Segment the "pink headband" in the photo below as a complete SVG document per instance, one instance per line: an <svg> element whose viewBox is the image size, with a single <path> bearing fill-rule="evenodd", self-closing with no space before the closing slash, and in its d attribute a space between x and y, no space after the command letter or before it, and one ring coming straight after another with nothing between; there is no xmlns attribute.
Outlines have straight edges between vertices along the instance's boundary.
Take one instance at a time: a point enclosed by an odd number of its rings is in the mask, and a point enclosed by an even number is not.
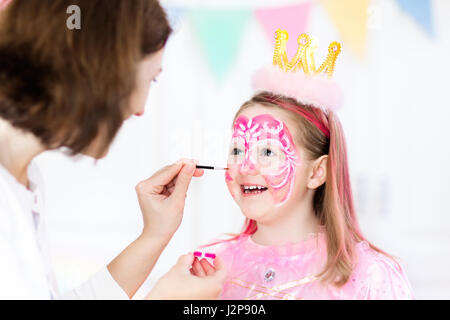
<svg viewBox="0 0 450 320"><path fill-rule="evenodd" d="M327 138L330 138L330 132L328 128L327 128L319 121L309 113L301 108L293 104L289 103L282 102L268 95L263 95L262 98L272 103L289 110L294 112L300 115L316 126Z"/></svg>

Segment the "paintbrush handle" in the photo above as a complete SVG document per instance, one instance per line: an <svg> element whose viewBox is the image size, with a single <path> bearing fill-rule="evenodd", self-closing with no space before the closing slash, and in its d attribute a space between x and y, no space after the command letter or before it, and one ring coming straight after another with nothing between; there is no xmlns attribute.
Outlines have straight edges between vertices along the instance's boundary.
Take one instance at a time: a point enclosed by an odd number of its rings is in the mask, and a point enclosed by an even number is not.
<svg viewBox="0 0 450 320"><path fill-rule="evenodd" d="M216 169L212 166L206 166L200 165L196 165L196 168L199 169L208 169L213 170Z"/></svg>
<svg viewBox="0 0 450 320"><path fill-rule="evenodd" d="M222 168L210 166L196 165L197 170L198 169L202 169L217 170L228 170L228 168Z"/></svg>

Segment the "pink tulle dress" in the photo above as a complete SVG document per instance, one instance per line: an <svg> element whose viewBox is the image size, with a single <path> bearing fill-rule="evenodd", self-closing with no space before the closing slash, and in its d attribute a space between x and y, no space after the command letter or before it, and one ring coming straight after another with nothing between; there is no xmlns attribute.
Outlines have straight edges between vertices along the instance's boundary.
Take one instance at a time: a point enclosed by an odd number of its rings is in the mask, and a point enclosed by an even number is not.
<svg viewBox="0 0 450 320"><path fill-rule="evenodd" d="M258 299L415 299L407 277L401 267L396 265L390 258L371 249L366 241L356 244L357 260L348 282L340 288L331 285L327 286L318 281L315 275L322 271L327 258L325 236L323 232L311 235L301 243L282 246L263 246L255 243L249 235L242 235L236 240L226 241L214 246L203 248L202 251L214 253L223 259L227 268L227 279L220 299L233 300Z"/></svg>

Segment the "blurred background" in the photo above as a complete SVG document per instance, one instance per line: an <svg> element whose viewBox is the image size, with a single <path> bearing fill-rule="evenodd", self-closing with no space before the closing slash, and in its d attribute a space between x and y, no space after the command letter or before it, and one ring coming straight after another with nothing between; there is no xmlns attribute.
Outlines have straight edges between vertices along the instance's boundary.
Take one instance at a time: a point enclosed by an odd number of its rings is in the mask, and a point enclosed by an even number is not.
<svg viewBox="0 0 450 320"><path fill-rule="evenodd" d="M347 138L352 182L361 226L368 239L381 248L399 258L405 269L417 297L421 299L450 299L450 197L449 137L448 124L450 113L448 74L450 70L450 0L344 0L264 1L260 0L172 1L163 1L175 31L167 44L161 77L151 88L145 115L125 123L106 158L97 162L85 157L69 158L59 152L47 152L37 159L45 181L48 229L56 274L62 292L80 284L112 259L140 234L142 223L134 186L161 167L182 157L198 159L204 165L225 165L232 118L237 110L252 94L250 83L252 74L260 67L272 63L275 28L287 29L290 34L289 55L295 54L297 36L305 31L319 40L316 61L324 60L329 42L337 40L342 43L343 50L338 60L334 77L344 88L346 105L338 112ZM142 297L175 262L178 256L223 233L240 231L244 218L226 189L223 173L207 171L203 177L195 180L189 190L183 223L136 297Z"/></svg>

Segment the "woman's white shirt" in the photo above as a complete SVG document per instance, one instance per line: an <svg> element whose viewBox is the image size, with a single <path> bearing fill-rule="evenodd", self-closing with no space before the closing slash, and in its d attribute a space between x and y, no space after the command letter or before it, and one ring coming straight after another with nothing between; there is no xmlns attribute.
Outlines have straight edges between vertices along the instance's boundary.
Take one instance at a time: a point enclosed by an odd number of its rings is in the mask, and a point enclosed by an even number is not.
<svg viewBox="0 0 450 320"><path fill-rule="evenodd" d="M58 291L57 284L54 276L48 244L46 237L44 218L44 193L42 179L36 166L32 162L28 169L29 189L19 183L4 167L0 165L0 299L129 299L127 295L115 281L105 266L86 282L79 287L61 296Z"/></svg>

